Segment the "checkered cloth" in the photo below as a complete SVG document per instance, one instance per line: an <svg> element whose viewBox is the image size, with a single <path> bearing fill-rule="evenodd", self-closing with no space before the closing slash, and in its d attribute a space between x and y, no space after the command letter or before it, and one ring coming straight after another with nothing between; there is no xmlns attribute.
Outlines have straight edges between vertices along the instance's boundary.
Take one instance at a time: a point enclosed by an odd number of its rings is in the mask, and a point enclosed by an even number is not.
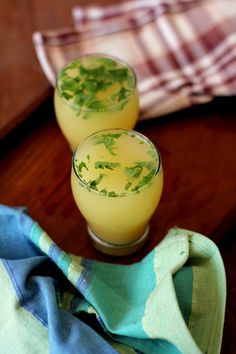
<svg viewBox="0 0 236 354"><path fill-rule="evenodd" d="M74 22L73 27L33 33L33 41L40 64L49 81L54 85L57 72L65 63L81 55L91 53L104 53L116 56L128 62L134 69L138 78L138 85L141 95L141 102L140 119L155 117L163 115L192 105L211 101L216 96L234 95L236 91L236 1L230 0L134 0L104 7L93 6L85 7L75 6L72 11Z"/></svg>

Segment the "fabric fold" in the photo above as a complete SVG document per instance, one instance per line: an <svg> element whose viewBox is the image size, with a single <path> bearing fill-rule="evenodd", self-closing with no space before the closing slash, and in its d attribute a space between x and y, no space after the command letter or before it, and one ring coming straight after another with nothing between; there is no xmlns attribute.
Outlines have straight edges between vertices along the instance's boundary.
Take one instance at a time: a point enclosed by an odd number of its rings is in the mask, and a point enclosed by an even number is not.
<svg viewBox="0 0 236 354"><path fill-rule="evenodd" d="M19 348L25 347L25 354L32 342L32 338L38 330L42 343L37 342L37 347L55 354L60 350L66 353L76 352L91 353L95 350L99 353L154 353L215 354L220 352L224 319L226 288L224 266L219 252L215 244L205 236L187 230L176 228L171 229L159 244L139 262L128 265L121 265L91 260L66 253L54 242L40 226L21 210L1 205L0 210L0 279L3 287L8 289L9 295L7 300L4 292L0 294L0 304L5 303L1 317L8 316L8 324L2 323L0 334L0 351L4 352L10 346L6 339L13 323L15 331L11 333L11 338L21 330L23 341L19 343ZM21 323L21 318L27 318L27 328L25 321ZM20 311L25 316L19 317Z"/></svg>

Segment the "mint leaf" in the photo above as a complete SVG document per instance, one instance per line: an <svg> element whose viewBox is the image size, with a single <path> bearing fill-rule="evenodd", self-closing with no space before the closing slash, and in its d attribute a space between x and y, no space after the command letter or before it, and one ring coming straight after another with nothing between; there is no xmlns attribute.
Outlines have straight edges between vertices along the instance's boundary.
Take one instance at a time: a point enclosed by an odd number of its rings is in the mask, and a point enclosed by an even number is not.
<svg viewBox="0 0 236 354"><path fill-rule="evenodd" d="M127 78L128 86L129 88L134 89L135 87L135 76L133 75L129 75Z"/></svg>
<svg viewBox="0 0 236 354"><path fill-rule="evenodd" d="M131 167L125 167L124 171L125 175L129 178L135 178L139 177L142 172L143 168L140 166L135 166Z"/></svg>
<svg viewBox="0 0 236 354"><path fill-rule="evenodd" d="M132 191L134 191L138 192L139 190L139 189L148 184L151 183L152 178L156 175L156 170L154 167L154 169L150 171L147 175L143 176L143 178L139 182L133 189L132 187Z"/></svg>
<svg viewBox="0 0 236 354"><path fill-rule="evenodd" d="M121 87L119 91L116 93L111 95L111 99L118 102L122 101L128 97L131 91L123 87Z"/></svg>
<svg viewBox="0 0 236 354"><path fill-rule="evenodd" d="M85 107L91 110L100 111L121 110L127 102L128 97L130 96L135 85L135 80L133 75L129 68L125 67L111 58L101 57L91 57L86 64L82 59L76 60L71 63L61 71L58 77L60 94L65 98L79 107ZM99 100L99 92L104 91L115 85L119 85L121 86L116 94L108 95L107 100ZM78 110L77 115L79 116L82 112ZM116 105L114 108L114 102Z"/></svg>
<svg viewBox="0 0 236 354"><path fill-rule="evenodd" d="M106 189L104 187L102 190L101 189L99 193L103 195L107 196L108 193Z"/></svg>
<svg viewBox="0 0 236 354"><path fill-rule="evenodd" d="M110 133L106 134L103 134L98 136L94 138L94 143L95 145L100 144L104 144L106 148L111 155L116 155L114 151L114 150L116 143L114 139L118 139L122 134L122 133Z"/></svg>
<svg viewBox="0 0 236 354"><path fill-rule="evenodd" d="M79 78L75 79L71 78L68 78L67 80L62 83L60 87L62 91L74 91L78 90L79 84L80 79Z"/></svg>
<svg viewBox="0 0 236 354"><path fill-rule="evenodd" d="M97 188L97 186L101 181L104 176L103 174L100 174L98 178L94 180L88 182L87 185L92 189L97 190L95 191L99 190Z"/></svg>
<svg viewBox="0 0 236 354"><path fill-rule="evenodd" d="M105 169L114 170L115 167L119 167L120 165L121 164L114 162L110 162L98 161L96 162L95 163L95 169Z"/></svg>
<svg viewBox="0 0 236 354"><path fill-rule="evenodd" d="M108 196L111 197L116 197L119 195L113 191L109 191L111 192L108 192Z"/></svg>
<svg viewBox="0 0 236 354"><path fill-rule="evenodd" d="M84 82L84 86L86 90L93 92L96 92L97 88L97 82L92 80L88 80Z"/></svg>
<svg viewBox="0 0 236 354"><path fill-rule="evenodd" d="M76 165L76 168L79 174L80 174L83 168L86 168L84 169L88 170L88 168L84 161L82 161L78 164L80 165Z"/></svg>
<svg viewBox="0 0 236 354"><path fill-rule="evenodd" d="M149 170L153 169L155 165L153 161L137 161L136 164L138 167L147 168Z"/></svg>
<svg viewBox="0 0 236 354"><path fill-rule="evenodd" d="M155 159L157 159L157 154L155 150L148 150L147 153L148 155Z"/></svg>
<svg viewBox="0 0 236 354"><path fill-rule="evenodd" d="M63 97L67 100L70 100L73 96L67 93L68 92L64 92L62 93Z"/></svg>
<svg viewBox="0 0 236 354"><path fill-rule="evenodd" d="M109 68L113 68L117 67L117 64L115 60L105 57L102 57L98 59L98 61L106 65L107 66L111 67Z"/></svg>
<svg viewBox="0 0 236 354"><path fill-rule="evenodd" d="M128 69L126 68L117 68L119 69L110 70L108 71L109 77L113 83L115 82L119 82L121 84L126 80L127 80L129 75L128 74Z"/></svg>
<svg viewBox="0 0 236 354"><path fill-rule="evenodd" d="M87 73L88 73L86 68L81 64L79 67L79 69L81 76L87 75Z"/></svg>
<svg viewBox="0 0 236 354"><path fill-rule="evenodd" d="M88 104L88 108L93 110L100 111L105 111L107 107L105 103L101 101L97 100L98 101L94 101Z"/></svg>
<svg viewBox="0 0 236 354"><path fill-rule="evenodd" d="M125 190L127 191L130 187L132 184L131 182L127 182L125 186Z"/></svg>

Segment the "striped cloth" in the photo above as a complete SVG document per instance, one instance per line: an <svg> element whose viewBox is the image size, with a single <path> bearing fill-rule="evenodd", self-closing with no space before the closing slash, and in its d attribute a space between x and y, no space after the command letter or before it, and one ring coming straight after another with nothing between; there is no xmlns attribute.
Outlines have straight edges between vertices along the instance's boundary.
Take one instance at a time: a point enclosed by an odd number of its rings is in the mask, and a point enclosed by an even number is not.
<svg viewBox="0 0 236 354"><path fill-rule="evenodd" d="M91 53L103 53L113 55L127 61L134 69L138 78L138 85L141 95L141 102L140 119L156 117L193 105L210 101L217 96L234 95L236 91L236 2L232 0L134 0L104 7L95 6L85 7L76 6L72 10L74 25L69 28L42 31L33 33L33 41L38 58L44 72L51 84L55 86L55 77L59 69L67 62L81 55Z"/></svg>
<svg viewBox="0 0 236 354"><path fill-rule="evenodd" d="M171 229L161 243L139 262L129 265L119 265L106 263L74 256L61 250L40 226L20 209L0 205L0 282L1 286L0 297L0 354L44 354L48 353L109 354L117 353L130 354L140 353L153 354L216 354L220 353L225 308L226 286L224 266L219 252L215 244L209 239L199 234L178 228ZM82 234L75 237L88 237Z"/></svg>

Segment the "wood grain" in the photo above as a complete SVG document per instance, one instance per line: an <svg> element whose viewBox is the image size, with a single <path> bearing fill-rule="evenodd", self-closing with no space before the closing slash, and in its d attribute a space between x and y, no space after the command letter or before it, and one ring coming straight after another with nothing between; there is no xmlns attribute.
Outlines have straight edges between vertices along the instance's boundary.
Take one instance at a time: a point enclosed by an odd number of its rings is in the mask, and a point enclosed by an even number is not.
<svg viewBox="0 0 236 354"><path fill-rule="evenodd" d="M35 53L32 40L32 33L39 30L54 29L72 25L71 8L79 2L72 0L58 0L55 7L50 0L29 0L13 1L2 0L0 8L0 46L1 50L0 63L0 79L1 83L0 90L0 139L7 135L8 133L26 119L51 95L52 89L42 71ZM93 2L93 4L111 4L119 1L99 0ZM79 4L84 5L88 4L88 1L82 0Z"/></svg>
<svg viewBox="0 0 236 354"><path fill-rule="evenodd" d="M0 10L0 44L1 48L0 65L0 104L1 108L0 119L0 138L4 136L27 117L31 113L50 95L50 87L43 75L35 54L31 39L33 26L32 25L32 18L29 11L28 1L24 0L20 1L12 1L2 0Z"/></svg>

